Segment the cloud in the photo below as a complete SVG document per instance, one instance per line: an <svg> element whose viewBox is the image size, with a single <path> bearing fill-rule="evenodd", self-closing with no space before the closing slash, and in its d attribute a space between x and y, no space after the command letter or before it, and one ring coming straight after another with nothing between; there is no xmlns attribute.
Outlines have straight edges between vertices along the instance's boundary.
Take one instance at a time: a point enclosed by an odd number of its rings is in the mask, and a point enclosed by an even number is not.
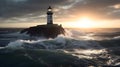
<svg viewBox="0 0 120 67"><path fill-rule="evenodd" d="M120 9L119 8L120 0L83 0L85 1L80 1L73 6L69 11L71 10L72 11L68 13L71 14L73 14L71 13L76 14L82 16L84 15L93 16L96 18L103 19L118 19L120 15L119 12ZM111 7L109 6L114 6L115 8L115 5L118 9L109 8ZM108 14L108 13L112 13L110 17ZM118 11L114 13L113 12L113 11Z"/></svg>
<svg viewBox="0 0 120 67"><path fill-rule="evenodd" d="M90 16L93 16L98 18L107 19L107 18L110 19L118 19L120 16L119 11L120 13L120 0L0 0L0 19L1 17L3 21L5 20L9 20L9 22L15 21L18 22L31 21L43 19L44 21L46 16L46 11L49 5L52 5L50 6L54 7L55 17L57 19L69 18L67 19L78 18L76 17L86 15ZM25 19L27 20L24 20Z"/></svg>
<svg viewBox="0 0 120 67"><path fill-rule="evenodd" d="M49 2L51 0L0 0L0 5L1 3L0 7L1 11L0 9L0 17L11 17L18 16L22 15L20 16L27 14L37 12L39 11L41 13L45 11L47 7L51 4L54 4L56 7L56 5L60 5L62 2L67 3L65 0L56 0ZM18 3L19 2L21 3Z"/></svg>
<svg viewBox="0 0 120 67"><path fill-rule="evenodd" d="M117 4L109 6L109 8L118 9L120 9L120 4Z"/></svg>

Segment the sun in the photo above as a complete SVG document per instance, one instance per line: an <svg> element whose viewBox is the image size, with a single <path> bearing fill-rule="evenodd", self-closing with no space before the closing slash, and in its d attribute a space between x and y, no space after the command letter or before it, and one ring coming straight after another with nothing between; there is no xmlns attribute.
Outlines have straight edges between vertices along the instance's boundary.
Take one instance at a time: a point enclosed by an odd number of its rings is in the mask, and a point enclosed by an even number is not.
<svg viewBox="0 0 120 67"><path fill-rule="evenodd" d="M96 21L91 18L87 17L81 17L83 18L79 18L74 21L68 23L64 23L64 24L66 27L77 28L92 28L96 27L97 23L96 25Z"/></svg>
<svg viewBox="0 0 120 67"><path fill-rule="evenodd" d="M89 28L93 27L93 21L90 19L86 17L85 17L78 19L77 24L77 26L84 28Z"/></svg>

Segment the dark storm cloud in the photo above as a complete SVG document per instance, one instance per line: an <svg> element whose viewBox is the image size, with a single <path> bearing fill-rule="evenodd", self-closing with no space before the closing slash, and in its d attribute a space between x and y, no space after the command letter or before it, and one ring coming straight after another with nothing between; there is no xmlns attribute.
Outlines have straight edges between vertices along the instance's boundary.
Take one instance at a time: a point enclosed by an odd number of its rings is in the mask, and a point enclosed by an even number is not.
<svg viewBox="0 0 120 67"><path fill-rule="evenodd" d="M80 15L87 13L85 14L91 15L95 15L96 18L97 15L104 18L115 18L115 19L120 17L119 11L120 9L116 9L112 7L109 6L113 6L117 4L120 4L120 0L0 0L0 18L2 18L2 20L8 19L9 21L10 19L16 21L24 18L31 19L38 19L44 17L46 11L46 7L47 9L49 5L51 5L55 8L59 10L60 11L56 13L56 16L60 18L64 18L71 17L79 15L77 14L82 14ZM64 17L63 16L64 14Z"/></svg>
<svg viewBox="0 0 120 67"><path fill-rule="evenodd" d="M56 5L60 5L61 3L65 3L68 1L66 0L0 0L0 17L11 17L18 16L31 13L38 12L39 11L40 12L44 12L49 5L51 4L52 6L52 4Z"/></svg>

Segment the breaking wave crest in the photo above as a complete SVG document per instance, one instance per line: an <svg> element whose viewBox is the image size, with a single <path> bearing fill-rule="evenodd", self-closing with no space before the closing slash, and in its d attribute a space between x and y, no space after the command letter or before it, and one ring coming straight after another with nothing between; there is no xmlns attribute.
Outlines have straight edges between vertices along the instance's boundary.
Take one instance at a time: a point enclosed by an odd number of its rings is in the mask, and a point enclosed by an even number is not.
<svg viewBox="0 0 120 67"><path fill-rule="evenodd" d="M80 48L87 49L98 49L102 48L97 42L84 40L80 40L69 38L63 36L59 36L54 39L46 39L32 40L19 40L12 42L11 42L5 47L14 48L21 48L36 49L76 49Z"/></svg>

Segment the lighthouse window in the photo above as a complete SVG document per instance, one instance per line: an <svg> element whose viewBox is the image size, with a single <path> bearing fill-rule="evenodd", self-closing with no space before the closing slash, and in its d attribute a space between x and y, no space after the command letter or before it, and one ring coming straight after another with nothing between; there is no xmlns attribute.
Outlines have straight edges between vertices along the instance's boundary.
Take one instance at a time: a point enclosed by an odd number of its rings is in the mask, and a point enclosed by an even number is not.
<svg viewBox="0 0 120 67"><path fill-rule="evenodd" d="M48 9L48 11L52 11L52 9Z"/></svg>

